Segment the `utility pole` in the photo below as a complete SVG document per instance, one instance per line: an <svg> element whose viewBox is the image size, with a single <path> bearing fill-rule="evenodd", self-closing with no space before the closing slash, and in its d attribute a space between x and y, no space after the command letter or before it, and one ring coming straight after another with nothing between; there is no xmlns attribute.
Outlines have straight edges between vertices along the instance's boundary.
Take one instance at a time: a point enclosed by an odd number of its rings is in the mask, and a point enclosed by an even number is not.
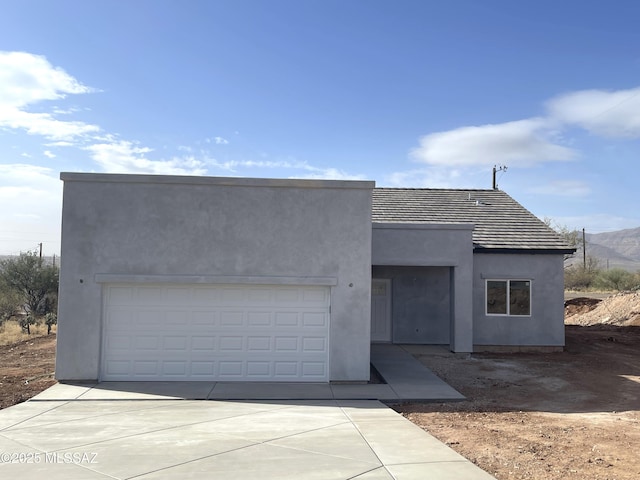
<svg viewBox="0 0 640 480"><path fill-rule="evenodd" d="M583 250L583 268L586 272L586 241L585 228L582 229Z"/></svg>
<svg viewBox="0 0 640 480"><path fill-rule="evenodd" d="M507 166L500 165L500 166L495 165L493 166L492 175L492 186L493 190L497 190L498 186L496 180L496 173L500 171L505 172L507 171Z"/></svg>
<svg viewBox="0 0 640 480"><path fill-rule="evenodd" d="M43 243L41 242L37 245L39 245L39 258L41 262L42 259L42 253Z"/></svg>

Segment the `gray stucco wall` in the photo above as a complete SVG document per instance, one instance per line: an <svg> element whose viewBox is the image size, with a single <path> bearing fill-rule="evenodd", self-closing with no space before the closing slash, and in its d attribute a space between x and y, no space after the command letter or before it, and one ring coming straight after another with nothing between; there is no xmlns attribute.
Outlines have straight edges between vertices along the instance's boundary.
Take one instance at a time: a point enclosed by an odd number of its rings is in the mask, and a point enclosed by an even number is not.
<svg viewBox="0 0 640 480"><path fill-rule="evenodd" d="M450 267L384 267L374 266L373 271L373 278L391 279L392 291L392 343L417 344L450 344L451 317Z"/></svg>
<svg viewBox="0 0 640 480"><path fill-rule="evenodd" d="M98 379L101 341L102 286L96 280L110 274L138 281L159 276L184 275L200 282L243 276L255 282L278 283L278 277L311 282L319 278L332 279L330 333L330 380L367 380L369 375L371 224L371 193L373 182L247 179L63 173L64 187L62 230L62 255L64 259L60 275L59 321L56 378L67 380Z"/></svg>
<svg viewBox="0 0 640 480"><path fill-rule="evenodd" d="M449 343L452 350L458 352L471 352L473 347L472 299L473 279L473 247L472 238L473 224L411 224L373 223L372 262L373 267L391 266L400 267L450 267L449 305L451 316L449 341L443 343ZM396 286L394 286L392 304L396 304ZM411 296L411 288L406 294ZM440 313L444 312L444 307L441 307ZM417 326L411 325L414 330Z"/></svg>
<svg viewBox="0 0 640 480"><path fill-rule="evenodd" d="M563 254L484 254L476 253L474 257L474 274L473 278L474 288L474 344L486 346L500 345L509 346L564 346L564 300L563 295L564 277ZM486 316L485 311L485 279L524 279L531 280L531 317L507 316Z"/></svg>

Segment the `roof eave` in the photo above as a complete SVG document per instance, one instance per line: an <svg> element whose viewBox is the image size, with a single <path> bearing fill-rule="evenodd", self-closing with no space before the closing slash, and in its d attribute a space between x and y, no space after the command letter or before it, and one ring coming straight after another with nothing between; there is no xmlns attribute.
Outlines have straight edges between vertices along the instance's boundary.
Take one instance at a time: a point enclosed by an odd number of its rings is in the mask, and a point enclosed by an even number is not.
<svg viewBox="0 0 640 480"><path fill-rule="evenodd" d="M483 247L475 244L473 253L500 254L542 254L546 255L553 254L572 254L576 252L576 248L537 248L515 247Z"/></svg>

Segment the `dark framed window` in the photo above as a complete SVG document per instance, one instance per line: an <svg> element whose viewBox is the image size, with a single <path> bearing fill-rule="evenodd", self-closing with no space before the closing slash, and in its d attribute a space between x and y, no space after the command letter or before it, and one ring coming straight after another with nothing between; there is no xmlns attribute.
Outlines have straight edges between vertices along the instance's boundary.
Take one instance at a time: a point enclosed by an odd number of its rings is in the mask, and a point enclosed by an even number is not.
<svg viewBox="0 0 640 480"><path fill-rule="evenodd" d="M486 281L486 315L493 315L518 316L531 316L531 280L510 280L492 279Z"/></svg>

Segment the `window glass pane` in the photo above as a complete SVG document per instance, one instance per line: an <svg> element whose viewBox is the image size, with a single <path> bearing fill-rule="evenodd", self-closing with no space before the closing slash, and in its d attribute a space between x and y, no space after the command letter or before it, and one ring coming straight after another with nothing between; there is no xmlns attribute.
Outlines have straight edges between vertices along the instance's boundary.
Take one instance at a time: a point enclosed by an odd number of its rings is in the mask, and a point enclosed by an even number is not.
<svg viewBox="0 0 640 480"><path fill-rule="evenodd" d="M530 315L530 281L510 281L510 315Z"/></svg>
<svg viewBox="0 0 640 480"><path fill-rule="evenodd" d="M487 281L487 314L507 314L507 292L506 281Z"/></svg>

